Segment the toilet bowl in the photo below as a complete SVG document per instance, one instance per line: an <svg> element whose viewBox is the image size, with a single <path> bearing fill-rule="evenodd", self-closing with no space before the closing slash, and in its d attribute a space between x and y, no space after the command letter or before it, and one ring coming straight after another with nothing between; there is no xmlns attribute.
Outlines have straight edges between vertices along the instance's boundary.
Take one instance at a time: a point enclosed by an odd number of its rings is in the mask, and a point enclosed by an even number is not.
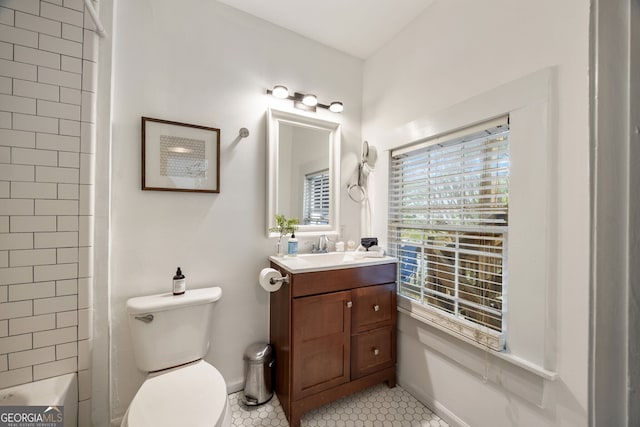
<svg viewBox="0 0 640 427"><path fill-rule="evenodd" d="M183 366L156 373L151 373L140 388L130 405L120 427L142 427L146 426L161 427L190 426L195 427L231 427L231 417L226 390L226 385L222 376L213 366L201 360Z"/></svg>
<svg viewBox="0 0 640 427"><path fill-rule="evenodd" d="M225 381L217 369L202 359L209 349L213 303L220 298L222 290L218 287L189 290L185 295L175 296L170 293L133 298L127 301L127 309L137 367L149 374L133 399L122 420L121 427L172 427L179 426L202 427L231 427L231 418Z"/></svg>

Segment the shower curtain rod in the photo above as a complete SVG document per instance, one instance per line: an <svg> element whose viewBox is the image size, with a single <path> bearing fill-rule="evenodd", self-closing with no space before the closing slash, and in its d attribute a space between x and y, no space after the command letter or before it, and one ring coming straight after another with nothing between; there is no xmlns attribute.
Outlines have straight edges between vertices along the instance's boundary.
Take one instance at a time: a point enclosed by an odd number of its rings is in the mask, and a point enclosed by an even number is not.
<svg viewBox="0 0 640 427"><path fill-rule="evenodd" d="M85 6L86 6L89 13L95 24L98 35L103 38L106 37L106 33L103 26L100 21L96 11L92 3L92 0L84 0Z"/></svg>

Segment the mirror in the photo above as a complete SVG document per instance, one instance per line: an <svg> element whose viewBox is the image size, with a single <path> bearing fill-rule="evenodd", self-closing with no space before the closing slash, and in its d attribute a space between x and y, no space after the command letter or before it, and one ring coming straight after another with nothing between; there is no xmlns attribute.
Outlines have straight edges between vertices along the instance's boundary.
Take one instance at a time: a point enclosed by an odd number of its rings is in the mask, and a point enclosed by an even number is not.
<svg viewBox="0 0 640 427"><path fill-rule="evenodd" d="M339 123L285 111L269 109L268 114L267 215L267 236L276 236L268 230L275 225L274 214L282 214L289 218L299 218L300 224L297 235L322 234L339 232L339 184L341 127Z"/></svg>

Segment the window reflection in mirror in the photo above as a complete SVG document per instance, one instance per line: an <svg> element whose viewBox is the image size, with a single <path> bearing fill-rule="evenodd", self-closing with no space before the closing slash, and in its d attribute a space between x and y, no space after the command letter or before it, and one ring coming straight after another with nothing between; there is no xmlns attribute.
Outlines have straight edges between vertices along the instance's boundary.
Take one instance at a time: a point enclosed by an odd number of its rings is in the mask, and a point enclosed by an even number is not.
<svg viewBox="0 0 640 427"><path fill-rule="evenodd" d="M329 137L328 130L303 127L293 124L280 122L279 127L278 180L278 203L277 210L288 218L298 218L302 224L328 224L329 220L328 216L329 194L325 194L326 199L324 204L326 208L322 219L318 217L322 203L322 190L314 180L313 176L320 171L326 171L327 183L325 190L329 190L328 186L329 154L330 156ZM317 221L310 222L313 216Z"/></svg>
<svg viewBox="0 0 640 427"><path fill-rule="evenodd" d="M296 234L315 233L328 233L338 230L340 131L340 124L303 115L271 109L268 115L268 160L267 170L268 176L267 227L272 227L274 214L282 214L289 218L297 218L300 222L300 227Z"/></svg>

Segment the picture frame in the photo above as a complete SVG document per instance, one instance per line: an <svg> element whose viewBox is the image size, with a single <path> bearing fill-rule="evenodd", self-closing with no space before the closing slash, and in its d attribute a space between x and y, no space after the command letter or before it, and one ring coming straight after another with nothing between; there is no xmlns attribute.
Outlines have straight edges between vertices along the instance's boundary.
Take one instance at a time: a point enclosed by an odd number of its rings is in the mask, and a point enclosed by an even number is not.
<svg viewBox="0 0 640 427"><path fill-rule="evenodd" d="M220 193L220 129L147 117L142 117L142 190L216 193Z"/></svg>

